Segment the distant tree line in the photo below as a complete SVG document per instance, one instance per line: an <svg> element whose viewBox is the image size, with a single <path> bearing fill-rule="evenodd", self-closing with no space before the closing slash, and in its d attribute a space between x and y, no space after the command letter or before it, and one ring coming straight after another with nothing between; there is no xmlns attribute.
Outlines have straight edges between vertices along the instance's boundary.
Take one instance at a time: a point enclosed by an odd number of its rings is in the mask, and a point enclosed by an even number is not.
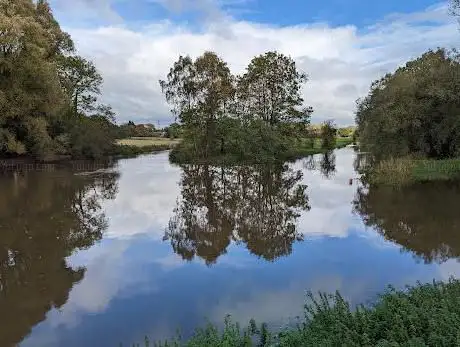
<svg viewBox="0 0 460 347"><path fill-rule="evenodd" d="M30 155L42 159L46 159L64 156L96 158L108 154L113 150L116 127L114 123L114 113L110 106L98 102L103 80L93 63L76 54L74 44L70 36L62 30L53 15L49 3L44 0L1 0L0 5L0 156Z"/></svg>
<svg viewBox="0 0 460 347"><path fill-rule="evenodd" d="M161 136L162 132L157 130L153 124L136 124L132 121L122 124L118 127L118 131L117 138L143 137L150 137Z"/></svg>
<svg viewBox="0 0 460 347"><path fill-rule="evenodd" d="M310 121L310 116L313 111L311 107L303 107L304 101L301 96L301 88L307 81L307 75L297 70L294 60L278 52L269 52L252 59L243 75L236 76L231 73L227 63L214 53L206 52L194 60L188 56L180 56L171 69L165 80L161 80L160 84L168 102L172 107L173 114L177 117L182 128L183 140L177 151L186 157L203 158L226 155L231 155L239 158L267 156L271 157L281 153L287 153L296 147L300 138L305 135Z"/></svg>

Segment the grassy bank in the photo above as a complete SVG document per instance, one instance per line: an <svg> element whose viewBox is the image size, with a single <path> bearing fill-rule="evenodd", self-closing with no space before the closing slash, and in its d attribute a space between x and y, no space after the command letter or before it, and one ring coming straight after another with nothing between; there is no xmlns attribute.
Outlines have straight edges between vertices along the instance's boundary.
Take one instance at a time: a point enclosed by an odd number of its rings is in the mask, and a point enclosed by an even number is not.
<svg viewBox="0 0 460 347"><path fill-rule="evenodd" d="M114 155L122 157L134 157L141 154L146 154L161 151L169 150L177 145L181 141L178 139L174 139L155 137L135 137L131 138L118 140L115 146Z"/></svg>
<svg viewBox="0 0 460 347"><path fill-rule="evenodd" d="M321 295L315 298L309 293L305 309L305 318L296 328L292 327L276 333L269 331L265 325L258 326L253 320L243 329L227 317L224 330L220 330L212 325L197 330L189 341L183 341L179 338L165 343L150 343L147 338L140 346L146 346L229 347L272 346L288 347L299 346L414 346L460 346L460 282L452 279L446 283L437 282L409 287L402 291L390 288L371 306L360 306L354 311L350 306L338 293L334 295Z"/></svg>
<svg viewBox="0 0 460 347"><path fill-rule="evenodd" d="M321 139L315 138L312 146L310 140L303 140L298 147L294 149L299 155L299 156L303 156L316 154L323 153L329 150L322 148L321 143ZM337 137L336 142L334 148L337 149L345 147L353 143L352 137Z"/></svg>
<svg viewBox="0 0 460 347"><path fill-rule="evenodd" d="M437 160L421 159L400 158L396 159L391 159L380 162L367 169L364 176L365 180L371 184L382 185L392 185L397 186L420 182L440 180L452 180L460 178L460 159L451 159Z"/></svg>
<svg viewBox="0 0 460 347"><path fill-rule="evenodd" d="M180 139L173 139L158 137L133 137L125 139L121 139L117 141L117 144L122 145L140 147L163 146L168 146L170 147L176 145L180 142Z"/></svg>
<svg viewBox="0 0 460 347"><path fill-rule="evenodd" d="M170 160L174 163L183 164L204 162L219 165L231 165L234 163L240 163L256 164L260 163L292 161L306 156L324 153L331 149L322 148L320 138L312 139L303 139L298 141L296 145L283 150L282 152L272 153L272 148L252 148L248 153L243 153L235 154L235 153L209 157L205 159L200 159L193 156L194 151L183 147L184 143L174 147L170 154ZM342 148L354 142L351 137L337 137L334 149ZM266 144L270 147L271 144Z"/></svg>

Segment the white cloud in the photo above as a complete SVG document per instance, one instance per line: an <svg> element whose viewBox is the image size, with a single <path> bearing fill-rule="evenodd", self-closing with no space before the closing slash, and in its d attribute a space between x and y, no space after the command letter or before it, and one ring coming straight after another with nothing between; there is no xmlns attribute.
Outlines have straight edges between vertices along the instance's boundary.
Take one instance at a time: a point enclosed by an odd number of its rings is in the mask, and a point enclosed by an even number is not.
<svg viewBox="0 0 460 347"><path fill-rule="evenodd" d="M242 72L251 58L268 50L278 50L293 57L300 68L309 74L310 80L304 91L306 102L314 107L313 121L333 118L340 124L353 124L355 100L366 94L371 81L430 48L454 45L458 40L457 22L447 15L447 6L436 6L422 12L405 15L393 15L364 30L359 30L353 26L331 27L325 24L310 24L282 27L233 20L229 16L222 20L209 22L199 31L167 21L153 22L137 30L125 26L103 26L91 29L66 28L74 38L81 54L94 60L105 80L103 100L115 106L120 121L130 120L170 123L172 119L158 84L158 80L165 77L170 67L180 54L200 55L205 50L215 51L225 59L235 73ZM208 4L218 8L214 1L203 0L192 3L181 0L167 3L169 7L184 10Z"/></svg>
<svg viewBox="0 0 460 347"><path fill-rule="evenodd" d="M440 279L446 281L450 279L451 277L459 279L460 277L460 259L450 259L445 262L439 265L439 271Z"/></svg>
<svg viewBox="0 0 460 347"><path fill-rule="evenodd" d="M143 234L154 240L162 240L165 231L176 204L176 200L180 193L179 183L180 179L180 168L169 165L168 153L164 152L153 156L145 156L136 158L136 165L132 165L132 161L123 161L119 163L122 174L118 183L119 191L115 200L107 201L104 207L107 215L110 219L110 225L104 237L115 239L127 239Z"/></svg>

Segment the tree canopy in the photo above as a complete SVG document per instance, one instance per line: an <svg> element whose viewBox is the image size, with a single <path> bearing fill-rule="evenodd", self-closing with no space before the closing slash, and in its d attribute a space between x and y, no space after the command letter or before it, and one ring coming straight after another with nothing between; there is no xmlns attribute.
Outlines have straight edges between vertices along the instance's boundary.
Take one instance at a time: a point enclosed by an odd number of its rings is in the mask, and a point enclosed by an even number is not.
<svg viewBox="0 0 460 347"><path fill-rule="evenodd" d="M459 56L454 52L449 52L443 49L434 50L430 50L417 59L409 62L404 66L374 82L368 95L364 98L358 101L356 119L361 146L380 157L415 155L434 158L454 157L460 155L460 119L459 115L460 103L460 67Z"/></svg>
<svg viewBox="0 0 460 347"><path fill-rule="evenodd" d="M71 37L60 28L47 1L17 0L0 0L0 156L29 154L37 158L51 158L57 155L87 156L94 157L109 151L113 143L112 131L113 113L109 107L97 103L97 96L101 93L102 78L93 63L75 54L75 49ZM78 150L77 138L87 143L84 153ZM92 143L89 139L95 137L102 139L96 144Z"/></svg>
<svg viewBox="0 0 460 347"><path fill-rule="evenodd" d="M174 115L180 123L184 138L178 150L179 154L194 158L207 158L215 156L230 155L238 158L272 156L277 153L287 152L302 132L306 132L312 111L312 107L305 107L300 88L307 82L307 76L298 70L293 59L277 52L269 52L253 58L242 76L234 76L225 62L213 52L206 52L194 60L188 56L180 56L171 69L165 80L161 80L160 84Z"/></svg>

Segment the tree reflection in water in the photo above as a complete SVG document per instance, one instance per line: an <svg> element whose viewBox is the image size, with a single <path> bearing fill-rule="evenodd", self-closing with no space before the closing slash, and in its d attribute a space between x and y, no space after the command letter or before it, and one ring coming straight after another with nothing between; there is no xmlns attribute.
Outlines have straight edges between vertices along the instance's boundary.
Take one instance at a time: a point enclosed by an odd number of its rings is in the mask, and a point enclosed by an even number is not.
<svg viewBox="0 0 460 347"><path fill-rule="evenodd" d="M333 150L326 152L322 154L314 155L309 156L303 159L303 165L305 169L312 171L317 170L321 173L324 178L329 179L335 175L336 171L336 156Z"/></svg>
<svg viewBox="0 0 460 347"><path fill-rule="evenodd" d="M226 250L232 241L245 244L250 252L269 261L273 261L279 257L292 253L292 243L302 240L302 235L297 231L296 222L302 211L310 210L308 198L306 191L307 186L300 183L302 179L302 171L295 171L286 165L270 166L259 166L219 167L207 165L188 165L182 167L183 171L181 183L182 193L165 234L165 240L169 240L175 252L188 261L196 256L201 257L209 265L214 263Z"/></svg>
<svg viewBox="0 0 460 347"><path fill-rule="evenodd" d="M58 308L65 304L72 286L84 277L85 268L73 269L67 265L65 259L75 251L89 247L99 240L107 226L107 220L101 209L101 201L105 199L113 199L117 192L118 173L113 171L100 173L95 175L76 175L69 170L8 172L0 175L0 310L2 325L0 336L0 346L14 346L28 334L33 326L45 319L46 313L53 307Z"/></svg>
<svg viewBox="0 0 460 347"><path fill-rule="evenodd" d="M441 263L451 258L460 258L460 215L458 207L460 192L460 182L431 182L403 187L399 189L381 186L379 187L359 188L354 203L354 210L361 215L366 225L374 228L387 239L400 245L406 250L421 258L427 263L436 262Z"/></svg>

